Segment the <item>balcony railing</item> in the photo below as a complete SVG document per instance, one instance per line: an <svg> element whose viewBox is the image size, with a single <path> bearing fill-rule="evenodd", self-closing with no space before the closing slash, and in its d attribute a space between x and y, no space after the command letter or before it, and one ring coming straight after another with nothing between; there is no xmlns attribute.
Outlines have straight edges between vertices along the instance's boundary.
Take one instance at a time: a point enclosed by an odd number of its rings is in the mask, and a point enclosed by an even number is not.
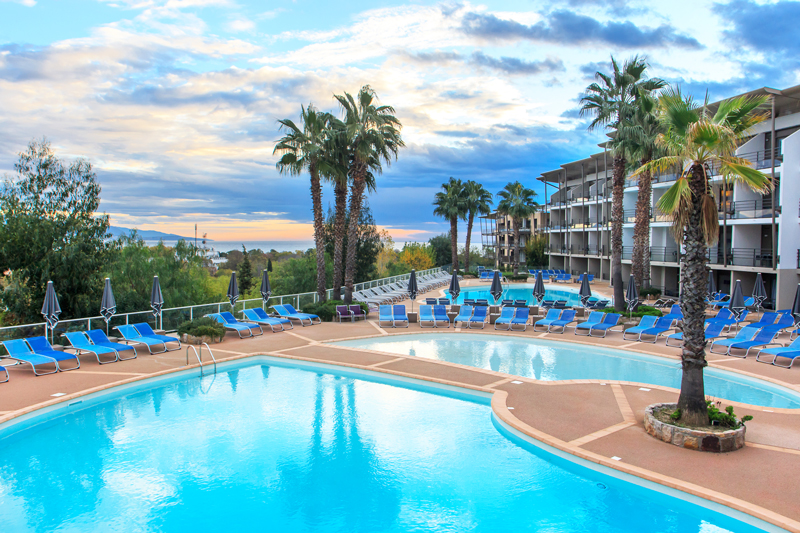
<svg viewBox="0 0 800 533"><path fill-rule="evenodd" d="M707 250L707 259L709 263L716 264L724 264L732 266L744 266L772 268L772 249L733 248L727 250L727 263L721 248L715 247Z"/></svg>
<svg viewBox="0 0 800 533"><path fill-rule="evenodd" d="M655 262L678 263L678 251L677 247L650 247L650 261Z"/></svg>
<svg viewBox="0 0 800 533"><path fill-rule="evenodd" d="M772 216L772 198L760 199L744 201L737 201L731 202L727 215L729 218L736 219L761 218L767 218ZM775 205L776 209L780 206Z"/></svg>

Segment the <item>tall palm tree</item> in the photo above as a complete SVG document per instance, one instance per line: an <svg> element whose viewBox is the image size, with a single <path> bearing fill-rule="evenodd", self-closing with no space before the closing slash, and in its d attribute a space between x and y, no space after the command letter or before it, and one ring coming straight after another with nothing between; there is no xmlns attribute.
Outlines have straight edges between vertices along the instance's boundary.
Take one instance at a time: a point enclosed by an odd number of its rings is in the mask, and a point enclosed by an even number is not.
<svg viewBox="0 0 800 533"><path fill-rule="evenodd" d="M333 235L334 241L332 295L332 300L341 300L341 288L344 283L344 267L343 248L346 231L345 227L347 206L347 193L350 180L349 172L350 156L349 148L344 131L344 124L335 117L330 120L333 133L328 142L326 152L335 163L334 170L331 174L330 179L333 183L334 189L334 212Z"/></svg>
<svg viewBox="0 0 800 533"><path fill-rule="evenodd" d="M454 271L458 271L459 267L458 258L457 233L458 229L458 220L464 220L467 214L465 188L464 184L461 180L451 177L447 183L442 184L443 191L436 193L433 204L435 208L433 212L435 216L440 216L450 221L451 229L450 231L451 241L452 267Z"/></svg>
<svg viewBox="0 0 800 533"><path fill-rule="evenodd" d="M635 167L645 165L655 157L661 155L655 140L664 129L656 114L658 100L652 93L643 93L637 98L631 115L621 123L618 130L621 141L625 146L625 151L636 162ZM632 259L632 272L638 287L650 287L650 219L652 192L652 174L647 170L638 175L638 186L634 230L634 241Z"/></svg>
<svg viewBox="0 0 800 533"><path fill-rule="evenodd" d="M344 282L346 303L352 302L352 296L356 266L356 251L359 222L364 193L371 172L382 172L381 162L390 164L393 156L396 160L398 151L404 144L400 132L402 125L394 115L394 109L390 106L376 106L377 95L370 86L364 85L355 99L348 93L335 96L344 111L343 127L342 131L349 150L349 174L352 180L350 195L350 216L347 232L347 249Z"/></svg>
<svg viewBox="0 0 800 533"><path fill-rule="evenodd" d="M517 275L519 271L520 257L520 230L523 220L527 219L537 212L539 204L532 199L537 196L536 192L523 186L519 181L507 184L498 194L501 199L498 204L497 208L498 214L511 217L514 228L515 249L514 258L514 274Z"/></svg>
<svg viewBox="0 0 800 533"><path fill-rule="evenodd" d="M320 301L324 301L326 297L325 251L322 204L321 176L327 176L335 173L335 164L327 156L326 147L329 143L332 134L330 114L316 110L310 103L307 107L301 107L300 123L302 128L297 125L290 119L279 120L280 128L286 134L276 143L273 153L281 154L277 167L280 172L292 175L299 175L307 170L310 174L313 219L317 269L317 294Z"/></svg>
<svg viewBox="0 0 800 533"><path fill-rule="evenodd" d="M622 277L622 237L624 184L626 169L625 145L619 137L619 126L632 112L634 102L641 95L664 87L667 83L658 78L646 79L645 74L647 64L645 60L636 56L626 61L621 67L612 55L611 59L612 71L610 75L598 72L594 75L597 81L587 86L586 95L581 100L581 116L588 114L595 115L589 127L590 130L603 126L617 131L617 135L611 145L613 157L612 194L611 266L615 308L623 311L625 304Z"/></svg>
<svg viewBox="0 0 800 533"><path fill-rule="evenodd" d="M471 236L475 215L488 215L491 211L492 203L492 194L480 184L472 180L468 180L464 185L465 203L465 207L467 214L467 228L465 258L465 271L469 271Z"/></svg>
<svg viewBox="0 0 800 533"><path fill-rule="evenodd" d="M659 119L665 131L657 137L657 142L667 155L640 167L636 173L665 171L679 166L682 170L674 185L659 199L658 208L674 217L673 229L676 241L684 245L681 285L683 321L682 375L681 390L678 402L681 422L691 426L708 425L708 418L704 392L703 369L706 365L704 325L705 313L705 296L707 288L706 249L718 239L718 210L710 180L713 171L717 170L729 182L737 183L761 194L770 191L770 182L764 174L752 168L749 161L736 157L734 152L753 127L767 117L758 110L767 100L763 97L738 97L722 102L713 114L706 104L700 105L681 94L679 89L667 89L659 100Z"/></svg>

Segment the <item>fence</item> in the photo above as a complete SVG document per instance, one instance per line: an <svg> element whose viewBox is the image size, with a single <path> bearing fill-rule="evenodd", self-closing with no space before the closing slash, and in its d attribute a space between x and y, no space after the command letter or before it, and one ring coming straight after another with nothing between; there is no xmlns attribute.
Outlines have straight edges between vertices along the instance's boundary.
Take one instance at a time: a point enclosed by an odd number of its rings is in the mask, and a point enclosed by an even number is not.
<svg viewBox="0 0 800 533"><path fill-rule="evenodd" d="M115 314L107 324L110 332L115 326L145 322L151 323L154 327L168 331L175 331L181 323L212 313L230 311L236 314L247 308L261 307L264 303L261 298L238 300L232 309L229 301L163 309L157 323L152 310ZM61 335L66 332L85 331L92 329L106 329L105 319L101 316L61 320L53 330L54 343L61 343ZM0 327L0 341L20 338L46 335L45 322ZM267 302L266 306L288 303L300 310L303 306L319 301L316 292L272 296ZM354 291L390 284L409 279L410 273L355 284ZM417 276L425 276L442 270L440 267L417 272ZM333 289L328 289L326 296L329 300L333 294ZM5 350L0 350L4 354Z"/></svg>

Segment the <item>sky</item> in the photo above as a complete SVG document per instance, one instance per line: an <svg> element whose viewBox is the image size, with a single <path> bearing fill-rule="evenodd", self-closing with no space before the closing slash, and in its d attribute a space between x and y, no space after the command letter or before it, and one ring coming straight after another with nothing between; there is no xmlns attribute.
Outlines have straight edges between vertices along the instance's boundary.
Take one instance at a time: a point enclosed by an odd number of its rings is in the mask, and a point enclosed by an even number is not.
<svg viewBox="0 0 800 533"><path fill-rule="evenodd" d="M112 225L192 235L195 223L214 240L311 240L309 177L280 175L272 149L281 135L277 120L298 117L302 104L339 114L333 96L371 85L382 104L394 106L406 146L378 178L378 188L367 200L378 224L399 241L424 240L449 230L449 223L432 215L433 196L450 176L479 181L493 194L516 179L541 193L538 174L597 151L605 132L587 130L587 118L578 116L579 100L597 70L607 71L610 56L623 60L638 54L647 57L650 76L659 76L702 98L721 99L764 86L784 88L800 84L800 1L725 1L679 0L658 3L629 0L509 0L478 3L298 0L282 2L231 0L0 0L0 175L12 176L17 155L33 139L47 138L61 158L90 160L102 187L101 210L109 214ZM322 191L325 208L334 201L328 186Z"/></svg>

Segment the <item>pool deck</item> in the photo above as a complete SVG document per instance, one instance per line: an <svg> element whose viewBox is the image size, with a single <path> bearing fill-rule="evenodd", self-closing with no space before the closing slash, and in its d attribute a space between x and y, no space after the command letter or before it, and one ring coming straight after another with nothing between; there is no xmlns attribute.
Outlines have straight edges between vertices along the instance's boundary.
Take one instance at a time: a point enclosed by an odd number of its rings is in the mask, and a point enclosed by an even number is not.
<svg viewBox="0 0 800 533"><path fill-rule="evenodd" d="M465 335L492 335L555 340L610 347L679 359L680 349L665 346L663 340L655 345L622 340L622 332L612 332L605 339L574 336L569 329L565 335L528 331L522 332L495 331L488 323L485 330L420 329L417 323L407 328L383 329L372 319L353 323L328 323L240 340L235 333L229 333L223 343L211 346L218 361L237 359L257 354L344 366L434 382L493 393L492 408L500 420L539 441L579 457L732 507L793 532L800 533L800 410L774 409L734 404L738 416L753 415L754 419L747 424L747 446L742 450L725 454L704 453L661 443L643 431L643 414L647 404L678 401L676 389L636 383L593 380L546 382L439 361L329 345L329 341L380 336L426 333L459 332ZM0 385L0 423L33 410L123 383L186 368L186 350L180 350L154 355L141 354L137 359L99 366L93 355L81 355L81 369L35 378L29 367L10 367L10 381ZM709 366L734 371L769 380L800 392L800 366L788 370L756 362L754 357L743 359L709 354ZM599 282L591 286L596 294L610 294L609 287ZM477 281L466 281L463 286L478 285ZM566 287L558 284L549 286L558 290ZM440 296L438 289L427 296Z"/></svg>

